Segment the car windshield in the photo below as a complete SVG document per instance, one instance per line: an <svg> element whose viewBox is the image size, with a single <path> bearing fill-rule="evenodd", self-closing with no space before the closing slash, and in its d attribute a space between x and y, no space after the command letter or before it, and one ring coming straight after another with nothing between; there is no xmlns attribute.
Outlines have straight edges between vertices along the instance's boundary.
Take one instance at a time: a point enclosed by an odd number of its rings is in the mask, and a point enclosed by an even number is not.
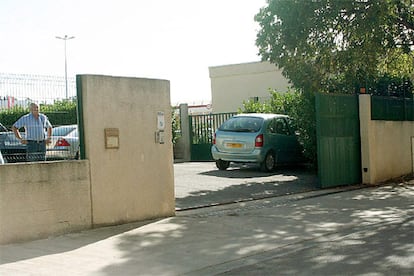
<svg viewBox="0 0 414 276"><path fill-rule="evenodd" d="M53 128L52 136L65 136L69 134L69 133L75 129L75 127L73 126L61 126L59 127Z"/></svg>
<svg viewBox="0 0 414 276"><path fill-rule="evenodd" d="M219 130L223 131L244 132L255 132L259 131L263 124L264 119L257 117L235 117L231 118L225 122L220 126Z"/></svg>

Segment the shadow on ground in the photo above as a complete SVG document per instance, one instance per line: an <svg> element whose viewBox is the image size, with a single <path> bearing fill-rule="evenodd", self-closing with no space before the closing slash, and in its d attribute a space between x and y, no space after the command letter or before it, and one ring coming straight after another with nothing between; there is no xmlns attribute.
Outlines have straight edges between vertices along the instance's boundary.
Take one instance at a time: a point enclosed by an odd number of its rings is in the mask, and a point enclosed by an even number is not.
<svg viewBox="0 0 414 276"><path fill-rule="evenodd" d="M216 178L215 181L219 178L225 182L229 180L236 180L240 179L240 183L225 186L221 189L212 190L208 189L202 189L191 192L188 196L181 198L176 198L176 210L192 209L193 208L238 202L255 199L260 199L270 197L279 196L318 190L317 176L315 172L303 166L289 167L281 167L273 172L267 173L261 172L257 167L250 165L245 165L241 166L234 166L225 171L219 170L211 170L198 173L204 176Z"/></svg>

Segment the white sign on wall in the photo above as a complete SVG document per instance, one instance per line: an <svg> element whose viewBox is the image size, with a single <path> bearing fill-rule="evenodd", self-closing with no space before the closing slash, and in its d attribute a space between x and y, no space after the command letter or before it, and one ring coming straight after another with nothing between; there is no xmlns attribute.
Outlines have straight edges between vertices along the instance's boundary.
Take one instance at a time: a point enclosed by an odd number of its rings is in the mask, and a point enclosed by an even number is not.
<svg viewBox="0 0 414 276"><path fill-rule="evenodd" d="M157 126L158 130L164 130L165 128L165 119L164 112L160 111L158 111L157 116Z"/></svg>

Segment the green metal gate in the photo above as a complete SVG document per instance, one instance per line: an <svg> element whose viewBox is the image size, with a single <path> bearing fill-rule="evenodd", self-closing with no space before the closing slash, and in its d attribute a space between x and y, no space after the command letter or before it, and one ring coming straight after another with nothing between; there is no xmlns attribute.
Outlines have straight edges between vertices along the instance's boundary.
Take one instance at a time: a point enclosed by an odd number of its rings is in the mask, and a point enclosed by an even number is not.
<svg viewBox="0 0 414 276"><path fill-rule="evenodd" d="M316 108L318 171L319 185L323 188L344 185L360 184L362 179L361 170L361 162L359 116L359 110L358 95L316 94Z"/></svg>
<svg viewBox="0 0 414 276"><path fill-rule="evenodd" d="M225 121L237 113L220 113L218 114L196 115L190 115L189 117L190 139L191 161L209 161L213 160L211 153L211 148L213 141L214 133L217 128Z"/></svg>

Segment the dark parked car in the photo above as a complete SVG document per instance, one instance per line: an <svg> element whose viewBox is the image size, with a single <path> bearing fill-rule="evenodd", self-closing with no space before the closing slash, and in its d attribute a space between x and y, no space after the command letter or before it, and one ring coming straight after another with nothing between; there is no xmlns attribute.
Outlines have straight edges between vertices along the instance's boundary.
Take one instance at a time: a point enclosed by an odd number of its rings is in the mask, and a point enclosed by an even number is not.
<svg viewBox="0 0 414 276"><path fill-rule="evenodd" d="M0 150L2 154L4 161L7 163L26 162L26 145L22 144L15 136L13 132L8 130L5 126L0 123ZM24 134L21 135L24 136Z"/></svg>
<svg viewBox="0 0 414 276"><path fill-rule="evenodd" d="M247 163L259 163L262 171L272 171L278 164L288 164L304 162L303 149L299 143L291 120L287 115L273 114L239 114L224 122L215 133L211 150L212 156L216 162L216 166L221 170L225 170L229 167L230 162Z"/></svg>

